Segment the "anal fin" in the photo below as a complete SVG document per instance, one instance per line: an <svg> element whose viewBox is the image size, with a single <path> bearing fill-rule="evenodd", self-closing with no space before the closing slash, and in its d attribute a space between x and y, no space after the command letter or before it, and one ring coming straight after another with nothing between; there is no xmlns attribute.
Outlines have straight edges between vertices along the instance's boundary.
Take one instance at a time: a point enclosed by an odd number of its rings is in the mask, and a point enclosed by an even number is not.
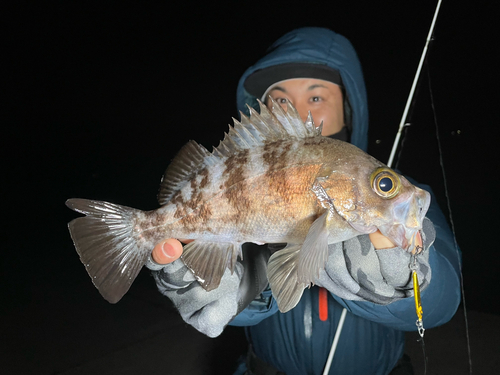
<svg viewBox="0 0 500 375"><path fill-rule="evenodd" d="M193 273L195 277L205 290L210 291L217 288L226 269L229 268L233 272L237 260L238 254L241 258L241 244L237 243L203 242L199 241L193 241L184 247L182 259L186 265Z"/></svg>
<svg viewBox="0 0 500 375"><path fill-rule="evenodd" d="M287 245L284 249L278 251L271 256L268 265L268 276L271 289L277 301L279 309L283 313L289 311L298 304L305 288L311 284L324 266L328 257L328 232L327 227L328 211L325 211L322 215L315 220L311 226L304 242L302 245L292 244Z"/></svg>

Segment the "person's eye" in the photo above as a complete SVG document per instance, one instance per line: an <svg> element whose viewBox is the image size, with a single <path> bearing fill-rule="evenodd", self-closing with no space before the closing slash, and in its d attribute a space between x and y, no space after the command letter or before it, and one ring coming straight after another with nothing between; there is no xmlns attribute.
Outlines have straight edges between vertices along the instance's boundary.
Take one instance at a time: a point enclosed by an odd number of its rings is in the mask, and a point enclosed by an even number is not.
<svg viewBox="0 0 500 375"><path fill-rule="evenodd" d="M310 101L313 102L319 102L323 99L322 98L318 96L313 96L315 97L311 97Z"/></svg>
<svg viewBox="0 0 500 375"><path fill-rule="evenodd" d="M279 104L285 104L287 103L287 99L282 97L278 97L273 99Z"/></svg>

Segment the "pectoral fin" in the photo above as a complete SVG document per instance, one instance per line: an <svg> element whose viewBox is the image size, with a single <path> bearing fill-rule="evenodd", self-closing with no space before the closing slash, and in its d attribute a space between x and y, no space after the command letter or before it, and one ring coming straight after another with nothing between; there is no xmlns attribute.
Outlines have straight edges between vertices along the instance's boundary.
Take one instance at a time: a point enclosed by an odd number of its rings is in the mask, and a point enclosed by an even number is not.
<svg viewBox="0 0 500 375"><path fill-rule="evenodd" d="M304 242L302 245L289 245L271 256L268 265L268 277L271 289L281 312L287 312L297 305L302 295L304 288L310 285L319 274L320 270L324 267L328 256L328 232L327 227L328 211L325 211L322 215L315 220L311 226Z"/></svg>
<svg viewBox="0 0 500 375"><path fill-rule="evenodd" d="M233 272L239 254L241 259L241 244L235 243L228 243L206 242L194 241L185 246L183 252L182 259L186 265L193 273L195 277L205 290L210 291L218 287L226 268L230 268L231 272Z"/></svg>
<svg viewBox="0 0 500 375"><path fill-rule="evenodd" d="M302 250L299 254L298 265L298 281L307 284L313 283L314 279L319 276L319 272L324 267L328 257L328 238L327 221L329 212L326 211L314 221L309 230L305 240L302 246Z"/></svg>

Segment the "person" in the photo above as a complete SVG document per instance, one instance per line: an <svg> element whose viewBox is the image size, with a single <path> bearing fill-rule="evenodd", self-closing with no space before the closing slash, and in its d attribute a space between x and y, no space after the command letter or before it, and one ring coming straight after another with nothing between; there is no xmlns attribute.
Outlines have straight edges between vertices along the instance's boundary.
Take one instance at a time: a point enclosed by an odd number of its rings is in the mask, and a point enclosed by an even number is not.
<svg viewBox="0 0 500 375"><path fill-rule="evenodd" d="M267 285L265 266L270 253L277 250L276 245L260 246L260 251L252 251L259 245L249 245L244 248L243 262L239 262L233 275L227 269L218 288L206 293L179 258L182 252L181 242L169 238L156 246L148 263L160 291L172 300L185 321L209 336L218 336L227 324L243 326L250 344L247 359L238 370L240 374L322 374L343 309L348 311L329 373L350 374L411 374L412 370L404 353L404 332L416 330L416 316L412 288L410 262L417 262L425 329L438 326L450 320L460 303L460 259L455 249L453 236L440 209L432 199L418 244L425 249L418 257L396 246L379 232L359 236L344 242L330 245L327 263L313 287L306 288L298 306L285 313L280 313ZM237 87L237 105L239 110L248 115L246 104L258 109L257 98L269 104L268 96L284 107L289 100L304 120L311 110L315 124L323 123L322 135L348 141L362 149L367 150L368 114L367 101L361 66L354 49L346 38L330 30L321 28L300 28L287 33L273 44L266 55L244 73Z"/></svg>

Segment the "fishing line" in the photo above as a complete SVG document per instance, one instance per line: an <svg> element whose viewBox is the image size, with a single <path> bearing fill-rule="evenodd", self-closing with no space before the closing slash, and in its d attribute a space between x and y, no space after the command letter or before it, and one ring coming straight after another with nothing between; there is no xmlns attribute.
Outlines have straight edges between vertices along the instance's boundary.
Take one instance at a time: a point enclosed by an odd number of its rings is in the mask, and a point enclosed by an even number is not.
<svg viewBox="0 0 500 375"><path fill-rule="evenodd" d="M422 353L424 358L424 375L428 374L427 373L427 358L425 349L425 345L423 337L421 337L421 338L417 340L417 342L421 342Z"/></svg>
<svg viewBox="0 0 500 375"><path fill-rule="evenodd" d="M449 215L449 219L453 236L455 249L459 264L461 290L465 324L466 330L466 338L468 354L469 368L469 373L472 374L472 363L470 343L468 319L466 305L464 287L464 281L462 269L462 263L456 238L455 227L452 214L450 198L448 192L448 188L445 170L442 147L439 132L433 94L431 83L430 66L428 66L427 74L430 99L436 133L439 154L439 158L442 174L445 194Z"/></svg>

